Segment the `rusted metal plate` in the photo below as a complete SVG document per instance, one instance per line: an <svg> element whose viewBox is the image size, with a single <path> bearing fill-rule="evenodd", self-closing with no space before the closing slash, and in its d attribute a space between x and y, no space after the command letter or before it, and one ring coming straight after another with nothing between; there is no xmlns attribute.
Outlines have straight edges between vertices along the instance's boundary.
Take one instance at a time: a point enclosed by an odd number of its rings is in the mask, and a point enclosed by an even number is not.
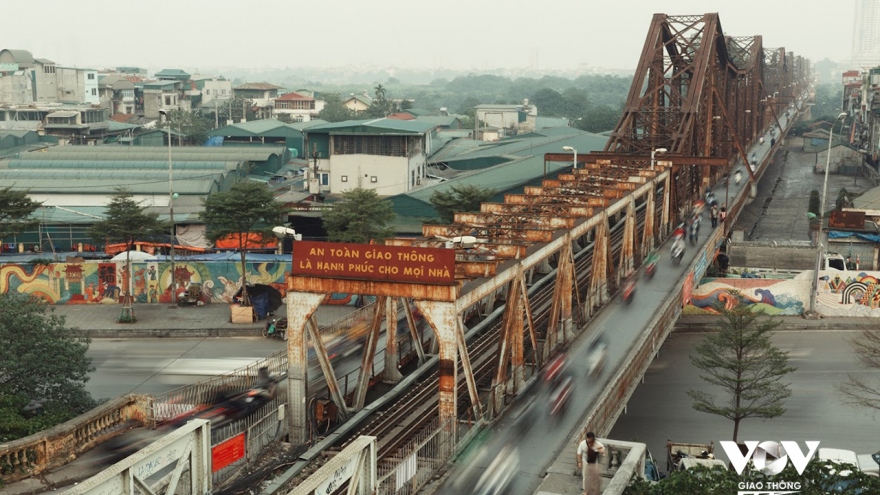
<svg viewBox="0 0 880 495"><path fill-rule="evenodd" d="M492 255L499 258L509 259L514 258L523 258L529 246L522 244L504 244L492 242L485 242L478 240L468 247L464 248L459 245L455 246L456 261L460 260L463 254L477 253L480 255ZM440 248L452 243L444 239L404 238L386 239L386 245L403 246L429 247Z"/></svg>
<svg viewBox="0 0 880 495"><path fill-rule="evenodd" d="M611 203L603 197L595 196L552 195L513 194L509 194L505 196L506 204L535 204L539 203L550 204L570 204L583 205L596 208L604 208ZM598 214L598 211L593 212Z"/></svg>
<svg viewBox="0 0 880 495"><path fill-rule="evenodd" d="M292 274L315 277L402 282L428 284L450 285L454 283L454 251L449 249L406 247L379 245L302 241L294 243L293 252Z"/></svg>
<svg viewBox="0 0 880 495"><path fill-rule="evenodd" d="M865 212L861 211L844 211L836 210L831 212L829 219L829 227L834 228L840 228L856 230L860 230L864 229L865 216Z"/></svg>
<svg viewBox="0 0 880 495"><path fill-rule="evenodd" d="M331 293L364 294L393 297L404 297L423 300L440 301L455 301L458 293L458 285L437 285L402 283L375 281L322 278L295 275L287 278L287 291L296 291L326 294Z"/></svg>
<svg viewBox="0 0 880 495"><path fill-rule="evenodd" d="M483 227L478 227L463 225L423 225L423 235L426 237L441 237L470 236L491 238L495 242L499 242L502 240L509 240L520 241L529 243L540 242L549 242L552 238L554 230L550 229L543 230L535 228L531 229L521 228L513 229L505 228Z"/></svg>
<svg viewBox="0 0 880 495"><path fill-rule="evenodd" d="M496 273L497 262L485 261L487 262L475 261L467 261L469 262L456 263L456 275L466 278L489 277L494 276Z"/></svg>

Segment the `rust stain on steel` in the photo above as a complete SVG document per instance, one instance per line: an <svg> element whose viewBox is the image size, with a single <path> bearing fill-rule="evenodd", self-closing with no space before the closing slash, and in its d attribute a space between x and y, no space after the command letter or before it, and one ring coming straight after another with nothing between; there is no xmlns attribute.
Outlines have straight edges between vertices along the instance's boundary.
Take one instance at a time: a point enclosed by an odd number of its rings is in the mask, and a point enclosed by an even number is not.
<svg viewBox="0 0 880 495"><path fill-rule="evenodd" d="M562 204L581 205L596 208L603 208L608 206L610 202L604 198L596 197L584 197L568 195L548 195L518 194L509 194L505 196L506 204ZM594 210L594 214L599 212Z"/></svg>
<svg viewBox="0 0 880 495"><path fill-rule="evenodd" d="M331 278L447 285L454 284L454 251L449 249L406 247L344 243L302 241L294 243L293 252L292 274Z"/></svg>
<svg viewBox="0 0 880 495"><path fill-rule="evenodd" d="M287 277L287 291L298 291L324 294L331 293L369 294L378 296L403 297L433 301L455 301L458 294L458 285L437 285L355 280L320 278L308 276L294 276Z"/></svg>
<svg viewBox="0 0 880 495"><path fill-rule="evenodd" d="M465 225L423 225L423 235L426 237L446 237L465 236L488 237L497 242L502 239L509 239L531 243L540 242L549 242L552 238L554 231L553 229L540 229L481 227L477 227Z"/></svg>
<svg viewBox="0 0 880 495"><path fill-rule="evenodd" d="M491 242L480 242L478 239L470 248L455 247L456 258L456 262L462 260L462 254L478 253L483 256L487 255L491 255L495 257L507 259L514 258L523 258L529 246L522 244L503 244ZM445 247L449 241L429 239L397 238L385 240L386 245L399 246L431 247L436 248Z"/></svg>
<svg viewBox="0 0 880 495"><path fill-rule="evenodd" d="M497 262L465 262L456 264L456 276L460 276L464 278L487 277L494 276L496 273Z"/></svg>

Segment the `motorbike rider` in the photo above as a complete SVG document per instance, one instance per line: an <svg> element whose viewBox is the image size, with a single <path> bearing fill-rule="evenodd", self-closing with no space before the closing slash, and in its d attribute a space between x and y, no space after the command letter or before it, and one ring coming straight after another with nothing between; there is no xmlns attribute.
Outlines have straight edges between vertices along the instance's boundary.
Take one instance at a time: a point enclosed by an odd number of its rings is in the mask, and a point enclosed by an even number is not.
<svg viewBox="0 0 880 495"><path fill-rule="evenodd" d="M735 179L735 183L738 185L741 181L742 177L742 173L741 170L737 170L734 177Z"/></svg>
<svg viewBox="0 0 880 495"><path fill-rule="evenodd" d="M268 367L261 367L258 371L258 376L255 384L254 389L259 397L269 400L273 399L275 397L277 390L277 386L275 381L269 373Z"/></svg>
<svg viewBox="0 0 880 495"><path fill-rule="evenodd" d="M646 263L649 268L653 268L657 263L659 259L659 254L655 251L651 251L648 255L646 259Z"/></svg>
<svg viewBox="0 0 880 495"><path fill-rule="evenodd" d="M671 254L673 258L678 258L682 256L684 252L685 246L684 242L683 237L677 237L673 243L671 249Z"/></svg>

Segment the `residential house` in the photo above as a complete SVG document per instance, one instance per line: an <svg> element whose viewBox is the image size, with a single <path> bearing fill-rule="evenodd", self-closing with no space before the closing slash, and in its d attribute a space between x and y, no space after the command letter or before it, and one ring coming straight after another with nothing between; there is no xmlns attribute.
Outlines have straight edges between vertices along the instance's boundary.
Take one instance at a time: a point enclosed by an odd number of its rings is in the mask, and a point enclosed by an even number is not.
<svg viewBox="0 0 880 495"><path fill-rule="evenodd" d="M104 138L108 130L108 112L106 108L89 105L60 105L56 103L50 104L33 104L26 106L0 106L0 128L42 131L46 134L58 137L60 144L74 143L79 144L95 144Z"/></svg>
<svg viewBox="0 0 880 495"><path fill-rule="evenodd" d="M101 105L107 108L111 117L117 114L126 114L130 115L135 113L135 85L124 76L116 74L104 75L99 77L98 86L99 97Z"/></svg>
<svg viewBox="0 0 880 495"><path fill-rule="evenodd" d="M522 104L514 105L488 104L483 104L475 106L478 131L482 126L504 129L507 136L522 133L531 132L535 130L538 111L536 106L529 103L528 99L524 99Z"/></svg>
<svg viewBox="0 0 880 495"><path fill-rule="evenodd" d="M2 49L0 53L0 73L11 75L14 79L0 84L3 93L15 91L15 95L10 94L2 97L4 103L54 103L95 104L99 103L97 70L58 66L50 60L34 57L27 50L18 50ZM30 78L30 84L26 84L21 81L21 75Z"/></svg>
<svg viewBox="0 0 880 495"><path fill-rule="evenodd" d="M282 95L274 100L274 108L273 113L275 118L279 118L286 115L290 122L308 122L314 118L317 118L324 106L324 100L317 100L313 97L304 95L297 92L293 92Z"/></svg>
<svg viewBox="0 0 880 495"><path fill-rule="evenodd" d="M349 97L342 102L343 106L356 113L360 113L365 111L372 106L372 98L365 92L361 95L356 95L352 93Z"/></svg>
<svg viewBox="0 0 880 495"><path fill-rule="evenodd" d="M313 168L309 170L309 192L314 194L321 193L337 194L353 188L374 189L381 197L404 193L420 185L425 178L427 157L433 150L433 137L437 129L436 124L414 121L405 121L383 118L368 120L355 120L314 126L305 129L307 156L312 159Z"/></svg>
<svg viewBox="0 0 880 495"><path fill-rule="evenodd" d="M231 81L221 77L211 76L193 75L191 79L194 84L196 89L199 90L201 98L201 105L204 105L214 100L221 100L225 101L231 99L233 93Z"/></svg>
<svg viewBox="0 0 880 495"><path fill-rule="evenodd" d="M241 97L253 101L253 107L258 119L266 119L272 117L274 101L278 96L278 90L284 88L267 83L246 83L232 89L234 97Z"/></svg>
<svg viewBox="0 0 880 495"><path fill-rule="evenodd" d="M161 111L169 111L178 110L191 111L191 101L189 97L186 93L188 87L185 82L177 80L162 80L140 83L143 90L143 106L144 116L150 118L159 118Z"/></svg>

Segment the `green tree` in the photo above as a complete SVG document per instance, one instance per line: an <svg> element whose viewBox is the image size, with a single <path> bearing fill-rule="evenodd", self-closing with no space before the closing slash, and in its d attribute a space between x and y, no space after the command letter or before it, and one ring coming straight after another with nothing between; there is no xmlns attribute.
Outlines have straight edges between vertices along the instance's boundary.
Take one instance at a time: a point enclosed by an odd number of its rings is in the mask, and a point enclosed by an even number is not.
<svg viewBox="0 0 880 495"><path fill-rule="evenodd" d="M709 335L695 348L696 354L691 356L691 362L702 372L700 376L702 380L721 389L723 398L718 401L712 393L691 389L687 394L694 400L692 407L698 411L721 416L734 422L732 441L737 440L741 421L751 417L768 419L780 416L785 412L784 400L792 394L789 385L781 382L785 375L797 369L788 364L788 354L770 343L771 331L780 324L773 319L760 319L761 313L753 311L738 293L731 290L730 294L740 301L732 310L718 306L721 318L716 327L718 332Z"/></svg>
<svg viewBox="0 0 880 495"><path fill-rule="evenodd" d="M392 101L386 98L386 89L379 83L374 89L374 98L369 108L364 112L364 116L368 118L382 118L392 113Z"/></svg>
<svg viewBox="0 0 880 495"><path fill-rule="evenodd" d="M206 141L208 132L213 129L213 121L197 113L181 110L172 110L167 113L166 118L156 125L159 128L169 129L174 132L178 132L184 135L181 138L189 143L197 145L201 145Z"/></svg>
<svg viewBox="0 0 880 495"><path fill-rule="evenodd" d="M547 88L541 88L531 96L530 101L537 106L541 114L550 117L563 117L569 115L566 99L557 91Z"/></svg>
<svg viewBox="0 0 880 495"><path fill-rule="evenodd" d="M339 122L354 119L354 112L344 106L341 97L335 93L329 93L324 95L325 106L319 114L319 118L329 122Z"/></svg>
<svg viewBox="0 0 880 495"><path fill-rule="evenodd" d="M146 213L146 207L140 206L133 198L131 193L126 188L118 188L107 206L104 220L95 223L88 231L88 236L99 243L124 242L126 246L126 265L130 282L131 278L131 266L129 254L137 241L143 241L162 235L166 232L166 225L159 221L157 213ZM118 320L126 322L135 321L129 284L124 284L123 290L124 296L123 310Z"/></svg>
<svg viewBox="0 0 880 495"><path fill-rule="evenodd" d="M39 221L30 217L39 207L41 203L32 200L28 195L28 190L13 190L13 186L8 186L4 188L0 188L0 240L9 237L17 235L26 230L36 225Z"/></svg>
<svg viewBox="0 0 880 495"><path fill-rule="evenodd" d="M450 224L454 222L454 214L458 212L476 212L480 210L481 203L488 201L497 194L497 191L491 188L483 188L479 186L467 184L461 184L442 191L435 191L432 195L429 200L439 215L443 223Z"/></svg>
<svg viewBox="0 0 880 495"><path fill-rule="evenodd" d="M241 264L242 284L242 305L249 306L250 302L246 289L247 274L246 261L247 243L249 234L254 234L262 240L272 236L271 226L279 222L282 212L282 205L275 200L273 193L265 184L253 181L243 181L235 184L227 191L211 194L203 202L203 212L199 215L206 226L206 238L214 243L231 235L237 235L238 239Z"/></svg>
<svg viewBox="0 0 880 495"><path fill-rule="evenodd" d="M622 109L615 109L605 105L593 107L579 120L575 120L575 124L579 129L595 133L599 133L611 130L615 128L622 114Z"/></svg>
<svg viewBox="0 0 880 495"><path fill-rule="evenodd" d="M95 406L95 402L85 388L89 372L94 371L87 353L90 341L75 330L66 327L64 317L56 315L42 299L10 290L0 294L0 442L33 433L46 426L45 422L60 423L86 411ZM51 416L40 421L30 422L21 415L21 408L32 400L46 400L45 409Z"/></svg>
<svg viewBox="0 0 880 495"><path fill-rule="evenodd" d="M342 200L336 203L332 209L323 216L323 224L330 241L337 242L367 243L373 240L381 243L387 238L393 235L393 228L386 226L396 218L391 202L380 198L374 190L360 188L344 191Z"/></svg>

